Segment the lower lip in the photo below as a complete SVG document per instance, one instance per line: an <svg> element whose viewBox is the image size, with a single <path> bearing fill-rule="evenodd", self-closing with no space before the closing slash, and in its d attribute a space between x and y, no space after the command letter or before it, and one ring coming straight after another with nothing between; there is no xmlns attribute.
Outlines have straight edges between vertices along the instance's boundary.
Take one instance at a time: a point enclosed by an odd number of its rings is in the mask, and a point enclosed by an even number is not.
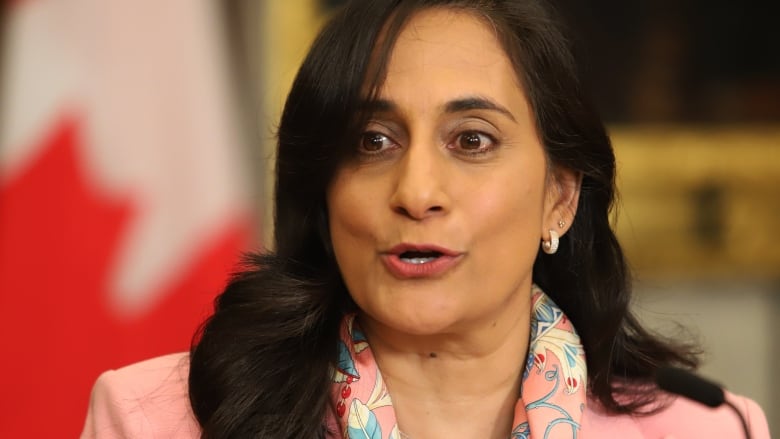
<svg viewBox="0 0 780 439"><path fill-rule="evenodd" d="M460 262L462 255L454 256L449 256L443 255L430 262L415 264L405 261L397 255L393 254L387 255L382 255L382 260L387 268L394 277L401 279L436 277L441 276Z"/></svg>

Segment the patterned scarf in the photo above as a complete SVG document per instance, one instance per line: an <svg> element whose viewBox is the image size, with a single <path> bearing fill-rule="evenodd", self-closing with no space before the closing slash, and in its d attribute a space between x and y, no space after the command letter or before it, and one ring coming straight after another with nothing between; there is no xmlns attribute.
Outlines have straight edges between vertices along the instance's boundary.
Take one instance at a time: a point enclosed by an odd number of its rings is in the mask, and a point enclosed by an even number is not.
<svg viewBox="0 0 780 439"><path fill-rule="evenodd" d="M523 375L520 398L516 404L511 439L575 439L580 433L580 421L586 403L586 366L583 348L573 326L561 310L547 295L534 285L532 289L532 309L529 351ZM337 420L332 420L347 439L402 439L390 397L365 336L352 314L345 317L342 323L338 362L333 373L333 391Z"/></svg>

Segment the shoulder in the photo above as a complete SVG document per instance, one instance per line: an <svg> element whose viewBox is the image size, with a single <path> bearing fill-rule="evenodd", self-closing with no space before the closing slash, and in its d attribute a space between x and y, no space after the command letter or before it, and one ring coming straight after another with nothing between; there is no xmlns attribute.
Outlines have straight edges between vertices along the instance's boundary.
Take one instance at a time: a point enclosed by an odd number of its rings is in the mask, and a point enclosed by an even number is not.
<svg viewBox="0 0 780 439"><path fill-rule="evenodd" d="M744 437L741 422L732 409L725 405L714 409L677 396L663 409L651 415L642 416L620 415L610 415L596 408L587 407L583 423L583 438L612 437L631 438L668 439L724 437L735 438ZM770 439L766 418L761 408L753 400L727 392L727 397L740 411L748 424L753 439Z"/></svg>
<svg viewBox="0 0 780 439"><path fill-rule="evenodd" d="M120 437L124 438L189 437L195 438L200 436L200 430L189 405L187 382L189 369L189 356L183 352L155 358L118 369L105 372L99 377L93 388L82 438L105 438Z"/></svg>
<svg viewBox="0 0 780 439"><path fill-rule="evenodd" d="M737 438L744 437L742 425L736 413L725 404L717 408L711 408L684 398L676 398L667 408L651 416L641 417L636 418L643 431L657 433L665 433L667 437L682 438L689 438L730 437ZM770 439L768 425L764 414L760 407L753 401L745 397L727 393L726 397L740 412L747 422L753 439Z"/></svg>

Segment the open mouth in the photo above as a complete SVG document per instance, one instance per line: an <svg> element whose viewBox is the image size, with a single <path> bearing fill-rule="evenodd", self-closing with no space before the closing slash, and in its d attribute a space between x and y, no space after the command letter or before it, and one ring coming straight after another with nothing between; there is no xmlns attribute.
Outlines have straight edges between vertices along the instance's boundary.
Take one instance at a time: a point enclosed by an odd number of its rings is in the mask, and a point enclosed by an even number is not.
<svg viewBox="0 0 780 439"><path fill-rule="evenodd" d="M399 257L403 262L413 264L423 264L431 262L437 259L442 256L442 252L432 251L405 251L400 254Z"/></svg>
<svg viewBox="0 0 780 439"><path fill-rule="evenodd" d="M385 266L394 277L401 279L437 278L448 272L460 263L465 253L430 244L404 244L397 245L382 255L382 260Z"/></svg>

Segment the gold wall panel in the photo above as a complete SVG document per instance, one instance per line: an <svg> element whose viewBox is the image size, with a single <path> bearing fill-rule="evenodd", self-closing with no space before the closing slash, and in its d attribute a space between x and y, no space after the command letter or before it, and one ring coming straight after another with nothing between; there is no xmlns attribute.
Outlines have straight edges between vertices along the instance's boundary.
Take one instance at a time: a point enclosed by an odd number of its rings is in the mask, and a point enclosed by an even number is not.
<svg viewBox="0 0 780 439"><path fill-rule="evenodd" d="M704 127L670 126L613 126L611 132L618 162L618 184L621 195L616 226L618 234L632 265L640 276L664 276L688 278L777 278L780 273L780 133L780 126Z"/></svg>

